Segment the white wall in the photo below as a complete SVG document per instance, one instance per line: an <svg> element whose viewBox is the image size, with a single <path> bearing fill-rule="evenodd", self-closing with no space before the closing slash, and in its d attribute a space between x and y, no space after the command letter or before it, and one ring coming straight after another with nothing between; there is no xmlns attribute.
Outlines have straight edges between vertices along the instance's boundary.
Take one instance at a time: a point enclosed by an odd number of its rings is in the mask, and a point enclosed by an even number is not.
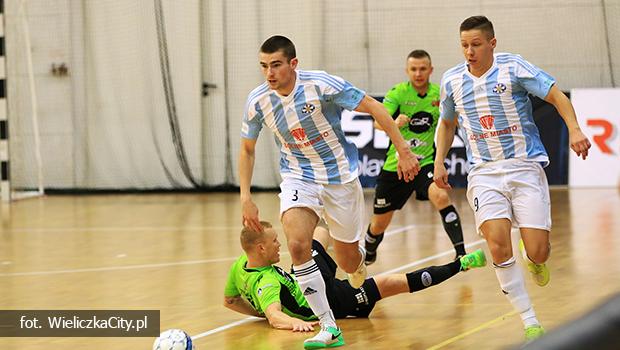
<svg viewBox="0 0 620 350"><path fill-rule="evenodd" d="M461 61L457 26L470 15L486 14L495 25L499 51L519 53L557 78L560 89L612 86L611 59L617 85L620 78L620 0L594 0L500 1L484 0L419 2L402 0L364 1L354 0L322 1L163 0L174 92L185 149L192 174L206 185L236 184L237 159L241 120L247 94L262 81L257 62L258 47L268 36L284 34L296 43L301 68L324 70L343 77L368 92L381 94L403 78L404 58L412 49L423 48L430 52L436 70L431 80L438 82L443 72ZM46 186L57 188L166 188L191 186L180 169L171 137L162 85L152 0L96 1L62 0L31 0L26 2L32 45ZM30 98L25 71L23 32L16 17L18 1L7 1L6 10L9 103L13 183L28 186L33 183L34 175L30 114ZM278 157L270 132L265 131L259 140L254 185L270 187L279 184ZM53 77L48 70L53 62L68 62L71 76L65 78ZM199 96L202 80L217 84L208 97Z"/></svg>

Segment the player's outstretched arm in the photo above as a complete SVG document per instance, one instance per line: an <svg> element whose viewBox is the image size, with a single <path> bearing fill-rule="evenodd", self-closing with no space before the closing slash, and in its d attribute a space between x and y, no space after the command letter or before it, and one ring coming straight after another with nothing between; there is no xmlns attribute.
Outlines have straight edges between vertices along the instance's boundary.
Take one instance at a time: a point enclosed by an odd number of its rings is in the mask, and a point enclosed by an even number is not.
<svg viewBox="0 0 620 350"><path fill-rule="evenodd" d="M234 311L250 316L261 317L261 315L244 299L240 295L235 297L224 297L224 306Z"/></svg>
<svg viewBox="0 0 620 350"><path fill-rule="evenodd" d="M252 200L250 191L255 159L255 150L256 140L252 139L242 138L239 157L239 165L240 198L242 211L242 224L258 232L262 232L263 229L259 219L258 208Z"/></svg>
<svg viewBox="0 0 620 350"><path fill-rule="evenodd" d="M451 187L448 182L448 174L444 164L445 158L452 144L456 127L456 118L451 121L441 118L437 129L436 152L436 157L434 163L434 179L435 183L439 188L450 189Z"/></svg>
<svg viewBox="0 0 620 350"><path fill-rule="evenodd" d="M265 314L271 326L277 329L284 329L291 330L294 332L310 332L314 330L314 326L318 324L318 321L312 321L308 322L300 319L294 318L286 314L281 311L281 303L275 302L268 306L265 310Z"/></svg>
<svg viewBox="0 0 620 350"><path fill-rule="evenodd" d="M409 123L410 119L411 118L404 114L399 114L397 118L394 121L399 129L403 127ZM375 120L373 123L374 128L383 131L383 129L377 121Z"/></svg>
<svg viewBox="0 0 620 350"><path fill-rule="evenodd" d="M420 167L417 159L410 149L409 145L402 136L395 122L382 104L366 94L356 109L357 111L371 114L376 121L386 133L394 145L398 154L398 166L397 170L399 179L403 179L407 182L412 180L419 171Z"/></svg>
<svg viewBox="0 0 620 350"><path fill-rule="evenodd" d="M566 95L554 85L545 98L545 100L553 105L557 110L565 122L569 132L570 147L577 155L582 157L585 160L588 155L588 151L591 146L589 139L582 132L578 124L575 111L570 101Z"/></svg>

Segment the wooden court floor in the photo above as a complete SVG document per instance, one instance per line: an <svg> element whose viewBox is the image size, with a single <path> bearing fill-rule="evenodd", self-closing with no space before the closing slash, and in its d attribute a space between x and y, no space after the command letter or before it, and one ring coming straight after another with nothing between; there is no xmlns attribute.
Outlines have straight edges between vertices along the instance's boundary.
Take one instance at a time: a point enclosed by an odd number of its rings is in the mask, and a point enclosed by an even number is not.
<svg viewBox="0 0 620 350"><path fill-rule="evenodd" d="M302 340L310 335L271 329L266 321L251 319L222 307L224 285L229 266L241 252L238 240L240 211L236 192L201 194L53 196L24 200L2 206L0 240L0 309L161 309L161 329L182 328L192 335L199 349L302 349ZM380 301L369 319L348 319L339 321L349 349L503 349L522 342L521 321L500 291L493 269L488 267L460 274L442 284L419 293L401 295ZM537 287L526 274L526 282L539 317L546 329L551 330L577 317L620 290L620 191L616 189L551 189L554 228L552 232L551 283L545 288ZM447 263L453 255L449 241L442 228L439 215L431 209L430 203L412 200L397 214L380 249L377 263L369 268L369 274L409 272L425 265ZM26 350L47 349L150 349L153 338L0 338L0 348ZM466 241L472 250L486 245L474 231L473 220L463 189L452 192L453 200L461 216ZM256 193L255 197L262 218L273 222L279 231L277 193ZM289 267L290 259L283 244L281 266ZM367 192L366 203L370 214L372 193Z"/></svg>

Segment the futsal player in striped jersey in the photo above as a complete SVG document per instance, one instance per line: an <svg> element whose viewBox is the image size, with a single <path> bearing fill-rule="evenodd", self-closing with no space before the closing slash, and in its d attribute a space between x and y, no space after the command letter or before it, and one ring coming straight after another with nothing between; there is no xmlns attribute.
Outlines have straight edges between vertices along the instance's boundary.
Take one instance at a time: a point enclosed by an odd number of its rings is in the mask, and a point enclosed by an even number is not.
<svg viewBox="0 0 620 350"><path fill-rule="evenodd" d="M262 44L259 54L260 67L266 81L249 94L243 117L239 165L240 195L243 225L262 233L257 207L251 199L250 187L253 170L256 140L263 126L271 128L280 151L280 214L293 264L293 269L300 287L314 314L318 316L321 327L319 333L304 342L306 349L338 346L344 343L341 331L337 326L326 296L324 280L311 254L313 232L321 216L325 219L334 240L334 249L338 265L347 272L352 288L359 288L365 281L364 249L357 243L364 232L364 198L358 175L358 158L356 146L347 142L341 126L341 114L344 109L370 113L387 133L399 153L398 174L406 181L412 181L419 170L419 165L392 119L382 104L341 78L321 71L308 71L297 69L298 61L294 44L284 36L273 36Z"/></svg>
<svg viewBox="0 0 620 350"><path fill-rule="evenodd" d="M520 229L521 237L520 248L528 269L540 287L549 283L549 272L545 264L550 254L549 234L551 227L549 188L543 168L548 165L549 159L534 121L528 93L542 98L556 108L568 127L571 149L585 160L591 143L580 129L571 102L558 88L553 77L516 54L502 53L494 54L496 40L492 23L485 16L475 16L466 19L460 26L461 48L466 61L450 69L443 75L441 86L440 116L442 121L437 132L437 158L435 162L434 179L440 188L450 188L444 161L453 139L457 121L466 140L467 157L471 166L468 181L467 198L474 212L477 227L487 241L501 289L516 310L520 313L525 329L526 341L543 336L544 330L537 319L524 283L522 272L515 264L510 237L512 224Z"/></svg>

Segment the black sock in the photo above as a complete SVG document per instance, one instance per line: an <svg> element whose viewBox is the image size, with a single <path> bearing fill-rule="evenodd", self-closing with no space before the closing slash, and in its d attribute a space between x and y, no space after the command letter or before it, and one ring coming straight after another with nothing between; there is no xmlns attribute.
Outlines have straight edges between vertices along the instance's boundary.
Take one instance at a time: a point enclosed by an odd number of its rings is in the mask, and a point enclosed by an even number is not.
<svg viewBox="0 0 620 350"><path fill-rule="evenodd" d="M379 245L383 239L384 235L384 232L375 235L371 233L370 229L370 225L369 224L367 231L367 233L365 239L365 247L367 255L374 256L376 253L377 249Z"/></svg>
<svg viewBox="0 0 620 350"><path fill-rule="evenodd" d="M456 251L457 255L464 255L466 254L464 246L463 235L459 216L456 210L453 205L449 205L449 206L445 208L440 210L440 214L442 218L442 223Z"/></svg>
<svg viewBox="0 0 620 350"><path fill-rule="evenodd" d="M372 239L379 239L381 240L384 234L384 232L379 233L375 234L372 233L370 229L371 226L370 223L367 229L367 237L370 237Z"/></svg>
<svg viewBox="0 0 620 350"><path fill-rule="evenodd" d="M460 271L461 265L459 260L457 260L448 264L439 266L432 266L412 272L406 274L407 279L410 292L411 293L422 290L428 287L439 284L444 281L455 275Z"/></svg>

